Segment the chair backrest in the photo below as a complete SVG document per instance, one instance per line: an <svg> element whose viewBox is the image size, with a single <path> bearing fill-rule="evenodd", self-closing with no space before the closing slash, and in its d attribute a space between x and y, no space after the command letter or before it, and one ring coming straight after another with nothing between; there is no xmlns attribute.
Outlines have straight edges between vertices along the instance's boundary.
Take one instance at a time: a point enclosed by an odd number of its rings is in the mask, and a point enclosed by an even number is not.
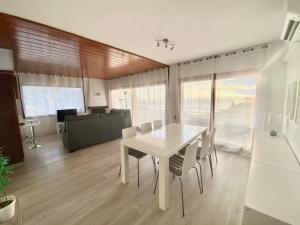
<svg viewBox="0 0 300 225"><path fill-rule="evenodd" d="M194 167L196 162L196 156L199 142L197 140L191 143L191 144L187 146L185 153L183 164L182 170L182 174L183 174L187 173L190 169Z"/></svg>
<svg viewBox="0 0 300 225"><path fill-rule="evenodd" d="M161 128L163 125L162 120L157 120L153 121L153 128L154 130L157 129Z"/></svg>
<svg viewBox="0 0 300 225"><path fill-rule="evenodd" d="M136 136L136 127L131 127L123 129L122 130L122 137L125 138L129 138L135 136Z"/></svg>
<svg viewBox="0 0 300 225"><path fill-rule="evenodd" d="M146 122L148 123L144 123L140 125L141 133L143 134L151 131L152 130L152 126L151 122Z"/></svg>
<svg viewBox="0 0 300 225"><path fill-rule="evenodd" d="M215 144L215 136L217 128L218 127L214 127L210 135L209 143L212 145Z"/></svg>
<svg viewBox="0 0 300 225"><path fill-rule="evenodd" d="M204 135L202 138L201 149L200 154L200 158L203 158L206 154L210 153L207 151L209 151L210 141L209 143L210 139L210 135L208 134Z"/></svg>

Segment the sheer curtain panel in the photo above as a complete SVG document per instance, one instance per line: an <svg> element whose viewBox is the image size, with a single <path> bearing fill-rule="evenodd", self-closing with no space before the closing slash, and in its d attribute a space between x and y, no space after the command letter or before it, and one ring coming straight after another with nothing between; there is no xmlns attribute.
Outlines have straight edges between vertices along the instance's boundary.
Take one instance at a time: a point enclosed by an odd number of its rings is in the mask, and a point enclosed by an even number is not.
<svg viewBox="0 0 300 225"><path fill-rule="evenodd" d="M139 126L141 123L150 122L154 120L160 119L166 123L166 108L167 88L168 78L167 74L167 70L168 69L164 68L133 75L110 80L108 81L108 85L110 92L109 96L109 100L110 108L119 108L124 109L126 108L131 110L132 121L133 125Z"/></svg>
<svg viewBox="0 0 300 225"><path fill-rule="evenodd" d="M172 70L178 82L170 81L173 85L172 89L175 90L179 87L178 95L181 96L178 104L180 107L180 122L211 127L217 127L216 139L216 143L231 151L250 150L251 148L253 133L258 115L257 110L259 110L256 106L264 101L265 97L263 98L256 96L257 91L256 84L260 77L259 71L264 67L265 61L265 51L268 46L264 45L230 52L189 62L173 65ZM170 76L172 80L174 76Z"/></svg>
<svg viewBox="0 0 300 225"><path fill-rule="evenodd" d="M84 100L82 86L82 79L77 77L70 77L64 76L50 75L27 73L18 73L17 76L18 76L21 89L21 93L23 104L24 112L26 118L31 117L47 116L52 115L56 115L56 111L60 109L65 109L76 108L78 112L84 112Z"/></svg>
<svg viewBox="0 0 300 225"><path fill-rule="evenodd" d="M215 142L231 151L236 151L240 150L250 152L252 145L252 139L254 130L255 120L256 83L257 73L256 71L240 71L240 72L221 74L217 74L216 78L215 99L215 122L214 124L217 128L216 138Z"/></svg>

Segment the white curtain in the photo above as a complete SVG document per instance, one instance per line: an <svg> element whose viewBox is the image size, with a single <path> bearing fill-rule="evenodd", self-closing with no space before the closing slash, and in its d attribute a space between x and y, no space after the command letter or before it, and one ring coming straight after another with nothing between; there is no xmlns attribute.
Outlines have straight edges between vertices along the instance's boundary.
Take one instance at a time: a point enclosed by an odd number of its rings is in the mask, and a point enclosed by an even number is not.
<svg viewBox="0 0 300 225"><path fill-rule="evenodd" d="M30 73L16 73L19 79L20 85L40 86L59 87L82 87L82 78L80 77L67 76L53 75L40 74Z"/></svg>
<svg viewBox="0 0 300 225"><path fill-rule="evenodd" d="M122 77L109 80L108 79L108 83L109 89L115 89L128 88L144 86L149 86L161 83L166 83L168 79L167 72L167 68L162 68L164 69L158 69L145 72L133 75L127 76Z"/></svg>
<svg viewBox="0 0 300 225"><path fill-rule="evenodd" d="M235 151L239 150L250 151L252 146L252 139L254 130L256 93L257 71L239 71L239 72L220 74L216 74L215 93L215 120L214 124L217 128L216 139L216 143L226 148L226 150Z"/></svg>
<svg viewBox="0 0 300 225"><path fill-rule="evenodd" d="M169 110L169 121L172 122L185 123L197 125L204 125L207 120L205 115L203 119L203 114L207 114L207 107L208 105L204 102L208 100L207 92L211 87L205 87L206 99L201 103L197 100L197 96L201 95L202 90L204 82L212 79L214 62L212 58L204 59L172 65L170 68L169 91L170 91L169 96L168 102ZM198 121L194 120L195 116L202 114L202 118L197 120ZM193 84L194 81L199 84Z"/></svg>
<svg viewBox="0 0 300 225"><path fill-rule="evenodd" d="M181 120L180 118L181 123L201 126L210 127L211 117L211 106L212 108L211 99L212 77L214 65L214 61L213 58L208 58L195 61L188 63L183 63L178 66L178 71L180 82L179 81L180 89L180 93L181 99L180 104L181 112L180 111Z"/></svg>
<svg viewBox="0 0 300 225"><path fill-rule="evenodd" d="M284 95L283 97L284 89L281 88L285 82L285 74L286 74L284 61L283 60L285 53L286 49L286 45L282 42L269 44L269 48L264 50L264 64L258 72L257 82L256 105L255 127L257 131L258 130L266 131L269 127L268 120L270 113L272 114L275 112L279 117L283 117L283 108L285 107L275 103L284 101ZM276 88L276 90L273 89Z"/></svg>
<svg viewBox="0 0 300 225"><path fill-rule="evenodd" d="M60 109L64 109L75 108L80 112L84 112L84 101L82 83L82 79L78 77L51 75L28 73L17 73L18 78L21 90L21 94L22 98L25 117L36 117L43 116L56 115L56 110Z"/></svg>
<svg viewBox="0 0 300 225"><path fill-rule="evenodd" d="M251 139L255 125L257 115L255 102L260 105L263 100L260 98L256 98L256 84L260 79L260 71L263 67L265 62L265 47L259 46L258 47L237 51L227 54L222 54L216 57L210 57L186 63L181 63L174 66L171 70L176 76L179 82L169 81L174 85L171 89L179 88L178 96L180 96L178 104L181 109L180 114L181 122L209 126L217 126L216 142L225 146L234 147L236 151L241 149L248 150L251 148ZM210 90L214 90L211 96ZM239 119L233 119L236 115ZM211 124L207 123L210 118Z"/></svg>
<svg viewBox="0 0 300 225"><path fill-rule="evenodd" d="M126 108L131 110L132 120L133 125L139 125L142 123L152 121L157 119L161 119L166 124L166 101L168 90L167 91L168 85L168 77L167 70L168 69L164 68L133 75L110 80L108 81L109 93L109 99L110 108Z"/></svg>
<svg viewBox="0 0 300 225"><path fill-rule="evenodd" d="M199 80L184 82L181 83L181 122L185 124L195 125L209 127L210 125L211 100L211 93L212 79L206 79L204 80Z"/></svg>

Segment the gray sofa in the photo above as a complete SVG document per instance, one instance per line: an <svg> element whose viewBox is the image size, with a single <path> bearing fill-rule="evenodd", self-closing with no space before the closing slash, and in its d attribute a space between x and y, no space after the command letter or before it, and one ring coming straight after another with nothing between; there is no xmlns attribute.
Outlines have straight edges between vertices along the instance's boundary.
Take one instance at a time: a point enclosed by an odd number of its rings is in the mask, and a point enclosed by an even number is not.
<svg viewBox="0 0 300 225"><path fill-rule="evenodd" d="M67 116L65 120L65 128L62 134L63 142L65 148L72 152L79 149L94 145L101 143L119 138L122 136L122 129L126 128L131 126L131 121L130 110L121 110L113 109L107 114L95 114L85 115L71 116Z"/></svg>

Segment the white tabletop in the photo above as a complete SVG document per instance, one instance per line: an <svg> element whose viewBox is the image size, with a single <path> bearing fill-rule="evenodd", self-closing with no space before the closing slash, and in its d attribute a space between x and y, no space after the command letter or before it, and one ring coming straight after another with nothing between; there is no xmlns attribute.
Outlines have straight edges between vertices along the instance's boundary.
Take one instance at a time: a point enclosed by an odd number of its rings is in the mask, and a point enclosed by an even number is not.
<svg viewBox="0 0 300 225"><path fill-rule="evenodd" d="M126 139L122 140L122 144L128 147L141 150L146 153L151 154L158 157L169 157L178 151L183 148L198 136L207 130L207 127L202 127L189 125L177 124L173 123L156 130L155 130L147 134L141 135Z"/></svg>

